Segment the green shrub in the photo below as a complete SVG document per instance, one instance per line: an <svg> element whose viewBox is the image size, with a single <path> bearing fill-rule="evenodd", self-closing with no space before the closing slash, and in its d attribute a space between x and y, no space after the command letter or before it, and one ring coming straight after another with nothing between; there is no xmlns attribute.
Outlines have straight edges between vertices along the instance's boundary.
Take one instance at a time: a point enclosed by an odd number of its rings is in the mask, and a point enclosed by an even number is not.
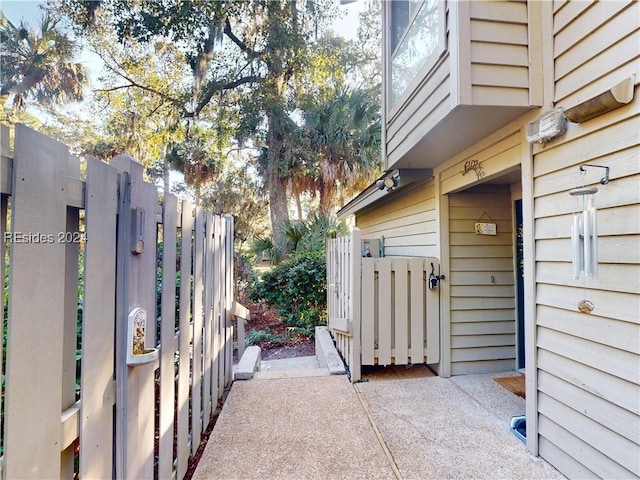
<svg viewBox="0 0 640 480"><path fill-rule="evenodd" d="M275 334L271 332L264 330L250 330L246 332L245 339L245 345L252 345L265 342L268 343L277 344L281 339Z"/></svg>
<svg viewBox="0 0 640 480"><path fill-rule="evenodd" d="M294 255L263 274L259 282L255 283L249 291L249 297L254 301L263 301L276 310L283 322L294 329L296 333L301 333L307 336L313 336L315 326L326 323L326 261L324 252L301 252Z"/></svg>

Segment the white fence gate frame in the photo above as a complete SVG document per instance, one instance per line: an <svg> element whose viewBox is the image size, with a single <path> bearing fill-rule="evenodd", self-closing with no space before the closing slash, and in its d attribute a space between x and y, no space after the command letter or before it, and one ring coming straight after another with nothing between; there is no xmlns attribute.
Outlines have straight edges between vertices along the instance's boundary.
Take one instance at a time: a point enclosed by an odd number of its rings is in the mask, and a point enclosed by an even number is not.
<svg viewBox="0 0 640 480"><path fill-rule="evenodd" d="M398 257L376 258L362 257L360 231L356 226L348 236L341 236L327 241L327 301L328 323L338 349L349 366L353 382L361 379L361 365L401 365L439 362L440 346L439 289L428 289L428 278L431 272L439 272L438 259L429 257Z"/></svg>
<svg viewBox="0 0 640 480"><path fill-rule="evenodd" d="M201 438L231 379L233 340L232 318L247 310L233 301L233 217L214 215L166 193L161 203L155 186L143 181L143 167L127 156L116 157L110 165L88 157L85 176L81 176L79 160L63 145L19 124L15 129L14 158L9 158L9 130L1 127L2 154L0 158L1 228L0 258L9 258L7 345L4 400L3 456L0 462L1 478L72 478L79 449L79 478L184 478L189 458L198 448ZM140 366L127 365L127 324L129 312L137 306L147 310L145 348L158 350L158 358ZM76 346L79 337L82 343L79 400L76 391ZM83 293L78 295L79 254L84 248ZM82 300L82 336L76 332L79 296ZM159 236L163 244L161 265L157 265ZM177 290L176 278L178 259L181 282ZM158 297L162 299L157 320L156 311Z"/></svg>

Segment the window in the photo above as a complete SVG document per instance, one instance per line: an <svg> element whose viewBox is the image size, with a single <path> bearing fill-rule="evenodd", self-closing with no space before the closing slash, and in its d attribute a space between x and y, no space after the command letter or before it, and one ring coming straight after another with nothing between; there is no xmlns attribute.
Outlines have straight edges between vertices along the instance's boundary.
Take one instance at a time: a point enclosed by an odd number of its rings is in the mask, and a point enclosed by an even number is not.
<svg viewBox="0 0 640 480"><path fill-rule="evenodd" d="M390 101L392 107L398 100L402 96L432 55L437 52L440 39L441 12L437 0L392 0L390 7L390 14L391 38L390 45L392 53L391 64L391 90Z"/></svg>

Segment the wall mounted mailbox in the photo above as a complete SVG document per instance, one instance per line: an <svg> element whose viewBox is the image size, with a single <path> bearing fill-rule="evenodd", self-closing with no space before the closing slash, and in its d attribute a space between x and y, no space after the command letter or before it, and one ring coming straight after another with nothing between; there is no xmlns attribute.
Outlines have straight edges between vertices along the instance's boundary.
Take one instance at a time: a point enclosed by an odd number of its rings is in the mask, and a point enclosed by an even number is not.
<svg viewBox="0 0 640 480"><path fill-rule="evenodd" d="M147 312L143 308L137 307L132 309L128 316L127 345L127 365L133 366L146 364L155 361L158 356L158 352L156 348L146 348L145 344L145 340L147 317Z"/></svg>

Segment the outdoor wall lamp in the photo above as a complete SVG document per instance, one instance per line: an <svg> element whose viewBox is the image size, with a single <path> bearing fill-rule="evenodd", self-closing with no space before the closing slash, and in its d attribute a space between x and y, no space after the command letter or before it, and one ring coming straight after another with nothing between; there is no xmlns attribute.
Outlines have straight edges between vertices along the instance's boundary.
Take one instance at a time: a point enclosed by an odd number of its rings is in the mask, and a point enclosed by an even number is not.
<svg viewBox="0 0 640 480"><path fill-rule="evenodd" d="M582 186L568 191L574 200L572 225L571 230L572 252L573 278L578 280L582 274L588 278L597 278L598 272L597 227L597 213L594 201L598 188ZM605 176L599 181L603 186L609 183L609 167L594 165L581 165L579 169L584 178L587 167L606 168Z"/></svg>
<svg viewBox="0 0 640 480"><path fill-rule="evenodd" d="M376 181L376 185L379 190L383 190L386 189L388 193L390 191L397 186L398 182L397 183L397 179L394 175L393 177L389 177L382 179Z"/></svg>

